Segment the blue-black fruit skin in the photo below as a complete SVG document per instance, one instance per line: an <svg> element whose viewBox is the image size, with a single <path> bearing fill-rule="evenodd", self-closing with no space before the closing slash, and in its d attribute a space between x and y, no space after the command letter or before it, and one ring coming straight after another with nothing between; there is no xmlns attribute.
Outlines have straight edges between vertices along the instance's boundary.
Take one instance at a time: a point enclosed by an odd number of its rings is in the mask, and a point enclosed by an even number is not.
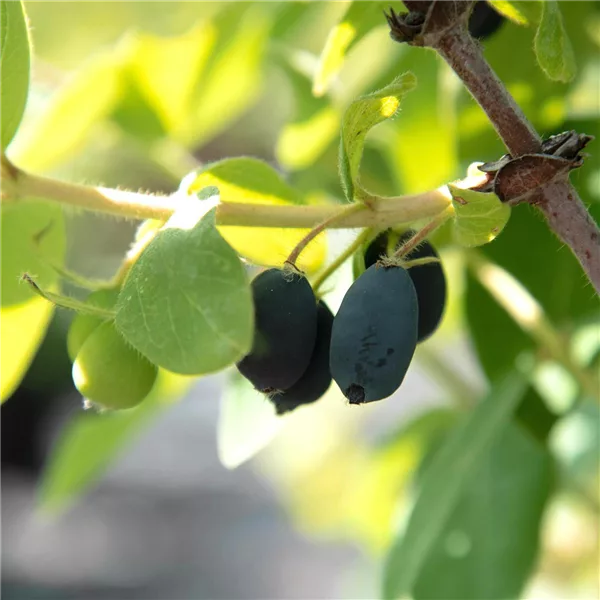
<svg viewBox="0 0 600 600"><path fill-rule="evenodd" d="M413 283L406 270L399 267L384 267L373 265L357 278L346 294L333 323L330 352L330 367L332 376L350 403L357 404L379 400L391 395L400 387L412 359L417 341L418 303Z"/></svg>
<svg viewBox="0 0 600 600"><path fill-rule="evenodd" d="M270 399L275 405L277 414L283 414L291 411L301 405L313 403L322 397L331 385L332 380L329 363L330 342L334 316L322 299L317 306L317 331L315 344L309 365L300 379L290 389L271 395Z"/></svg>
<svg viewBox="0 0 600 600"><path fill-rule="evenodd" d="M315 343L317 326L317 306L315 297L311 287L306 278L297 273L274 268L260 273L251 283L255 312L255 331L252 351L237 364L238 369L259 391L268 392L290 388L298 381L308 367Z"/></svg>
<svg viewBox="0 0 600 600"><path fill-rule="evenodd" d="M432 264L411 267L408 271L416 290L419 307L418 338L419 343L427 339L436 331L440 324L444 313L447 295L447 285L445 275L441 263L430 263ZM369 246L365 252L365 267L369 267L386 254L388 237L389 233L387 231L380 234ZM430 257L439 258L439 254L429 242L425 241L404 258L411 260ZM395 248L399 248L402 244L415 235L416 231L408 230L401 235Z"/></svg>
<svg viewBox="0 0 600 600"><path fill-rule="evenodd" d="M476 2L469 18L468 27L470 35L476 39L483 40L491 36L503 25L505 18L499 13L487 2L481 0Z"/></svg>

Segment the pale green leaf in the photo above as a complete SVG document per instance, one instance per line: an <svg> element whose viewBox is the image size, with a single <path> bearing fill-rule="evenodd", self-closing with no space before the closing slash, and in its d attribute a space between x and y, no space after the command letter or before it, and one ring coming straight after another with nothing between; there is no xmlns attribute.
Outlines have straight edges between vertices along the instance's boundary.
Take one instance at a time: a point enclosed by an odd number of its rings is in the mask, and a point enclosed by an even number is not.
<svg viewBox="0 0 600 600"><path fill-rule="evenodd" d="M378 124L396 115L399 109L402 97L416 86L416 78L409 72L396 78L392 83L378 91L355 100L345 112L342 123L340 150L340 173L341 181L347 200L351 202L365 198L369 193L360 186L360 165L366 136L369 130Z"/></svg>
<svg viewBox="0 0 600 600"><path fill-rule="evenodd" d="M140 406L130 410L115 411L99 414L91 411L76 415L61 432L60 437L52 449L47 466L43 474L38 495L38 506L43 512L56 513L65 510L93 485L102 475L119 454L149 420L166 408L173 399L181 396L189 386L192 380L164 371L159 371L159 375L151 393Z"/></svg>
<svg viewBox="0 0 600 600"><path fill-rule="evenodd" d="M347 53L375 27L386 25L384 13L389 7L389 2L355 0L351 2L346 12L338 24L332 28L320 57L319 64L315 73L313 83L313 93L317 96L322 96L327 90L336 74L341 70Z"/></svg>
<svg viewBox="0 0 600 600"><path fill-rule="evenodd" d="M30 54L27 24L23 5L20 0L14 1L1 0L0 5L0 95L1 117L1 147L3 152L15 135L23 115L28 96L30 72Z"/></svg>
<svg viewBox="0 0 600 600"><path fill-rule="evenodd" d="M539 22L541 11L540 6L541 2L533 2L529 0L488 0L495 10L511 21L519 25L530 26Z"/></svg>
<svg viewBox="0 0 600 600"><path fill-rule="evenodd" d="M209 164L183 179L181 191L185 194L195 194L207 187L215 187L219 190L221 203L231 202L254 204L285 205L302 203L303 197L282 179L278 172L266 163L254 158L242 157L227 159ZM310 231L305 229L290 229L220 226L219 231L238 253L257 264L268 266L281 266L296 244ZM324 238L320 235L302 253L297 264L300 269L310 273L316 271L325 261L326 247Z"/></svg>
<svg viewBox="0 0 600 600"><path fill-rule="evenodd" d="M469 600L518 598L531 573L539 546L541 517L553 487L554 464L551 456L545 448L514 422L510 424L493 445L483 456L478 467L467 481L456 505L423 566L413 591L415 600L437 598Z"/></svg>
<svg viewBox="0 0 600 600"><path fill-rule="evenodd" d="M276 415L273 405L265 395L255 390L249 382L238 374L234 373L230 377L226 388L222 394L217 432L217 443L219 459L224 466L229 469L234 469L251 458L262 449L269 444L280 429L285 420Z"/></svg>
<svg viewBox="0 0 600 600"><path fill-rule="evenodd" d="M430 553L435 546L466 486L482 463L483 458L488 450L505 429L526 390L526 382L521 375L513 372L498 382L487 397L452 430L424 474L421 487L405 531L400 535L388 554L383 579L383 596L385 600L392 600L410 593Z"/></svg>
<svg viewBox="0 0 600 600"><path fill-rule="evenodd" d="M511 210L509 205L501 202L495 194L478 192L468 189L461 189L451 184L447 184L452 196L452 202L455 212L455 223L454 234L457 243L464 246L471 247L483 245L488 243L498 236L509 220Z"/></svg>
<svg viewBox="0 0 600 600"><path fill-rule="evenodd" d="M45 109L24 135L20 135L12 149L14 160L20 166L35 171L46 171L52 169L77 153L85 144L93 129L109 115L117 104L123 92L123 61L114 53L98 55L84 64L54 95Z"/></svg>
<svg viewBox="0 0 600 600"><path fill-rule="evenodd" d="M34 276L39 285L50 291L58 291L58 276L44 259L55 264L62 264L65 252L65 236L63 216L60 208L49 204L29 203L4 207L1 216L1 344L1 401L8 398L18 386L43 338L53 312L53 306L47 301L34 294L28 286L20 282L21 275L26 272Z"/></svg>
<svg viewBox="0 0 600 600"><path fill-rule="evenodd" d="M540 66L549 79L556 81L569 82L576 76L576 66L574 53L566 30L557 0L547 0L541 3L541 19L534 40L535 53Z"/></svg>
<svg viewBox="0 0 600 600"><path fill-rule="evenodd" d="M307 168L319 158L338 134L340 120L341 116L328 97L315 98L312 93L310 79L284 59L282 66L294 93L295 109L293 119L284 125L279 134L276 147L276 156L279 163L288 170L297 170Z"/></svg>
<svg viewBox="0 0 600 600"><path fill-rule="evenodd" d="M116 326L128 341L152 362L175 373L197 375L218 371L240 359L251 350L253 336L253 306L249 283L243 266L235 252L220 235L215 227L213 203L190 199L188 203L174 214L148 245L132 268L120 293L117 307Z"/></svg>

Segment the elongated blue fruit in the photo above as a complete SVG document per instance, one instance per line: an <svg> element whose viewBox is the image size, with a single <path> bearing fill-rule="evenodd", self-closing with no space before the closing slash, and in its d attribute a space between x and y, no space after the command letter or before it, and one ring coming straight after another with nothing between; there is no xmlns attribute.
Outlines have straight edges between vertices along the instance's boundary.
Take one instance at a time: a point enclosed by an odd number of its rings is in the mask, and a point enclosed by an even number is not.
<svg viewBox="0 0 600 600"><path fill-rule="evenodd" d="M315 344L309 365L300 379L289 389L272 395L270 399L275 405L277 414L283 414L291 411L301 405L313 403L323 396L331 384L332 380L329 364L329 354L332 328L334 317L330 310L323 301L319 301L317 308L317 331Z"/></svg>
<svg viewBox="0 0 600 600"><path fill-rule="evenodd" d="M383 267L373 264L352 285L345 296L333 324L330 352L330 367L332 376L351 404L359 404L378 400L388 397L400 387L412 359L417 341L418 306L415 288L407 271L399 267Z"/></svg>
<svg viewBox="0 0 600 600"><path fill-rule="evenodd" d="M438 328L442 319L446 303L446 280L441 263L432 263L419 266L411 267L408 271L416 290L419 307L418 342L421 342L430 337ZM394 243L394 239L389 241L390 231L382 232L369 246L364 255L364 261L366 269L373 264L383 256L387 256L390 242ZM431 257L440 259L438 253L430 242L424 241L404 258L411 260ZM396 250L416 233L411 229L401 235L395 244ZM394 250L393 245L390 252Z"/></svg>
<svg viewBox="0 0 600 600"><path fill-rule="evenodd" d="M255 312L255 331L252 351L238 363L237 368L259 391L268 392L288 389L296 383L306 370L310 361L315 343L317 327L317 303L311 287L306 278L295 272L273 268L262 272L251 283Z"/></svg>

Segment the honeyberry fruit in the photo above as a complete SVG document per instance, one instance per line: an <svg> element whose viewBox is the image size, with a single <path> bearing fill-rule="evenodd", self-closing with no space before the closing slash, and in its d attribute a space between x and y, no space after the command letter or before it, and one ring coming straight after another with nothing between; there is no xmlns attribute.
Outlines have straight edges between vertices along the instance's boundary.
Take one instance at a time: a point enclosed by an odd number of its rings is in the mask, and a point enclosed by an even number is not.
<svg viewBox="0 0 600 600"><path fill-rule="evenodd" d="M84 342L93 331L100 325L105 322L101 317L78 313L73 319L70 325L67 336L67 352L72 362L75 361L77 355ZM102 308L108 309L113 308L118 297L119 289L106 289L93 292L86 298L86 303Z"/></svg>
<svg viewBox="0 0 600 600"><path fill-rule="evenodd" d="M238 369L259 391L266 392L289 389L297 382L306 370L310 361L315 343L317 327L317 306L315 296L307 279L295 271L272 268L261 273L251 283L255 312L255 333L251 352L237 364Z"/></svg>
<svg viewBox="0 0 600 600"><path fill-rule="evenodd" d="M499 13L486 1L481 0L476 2L469 18L468 27L471 36L480 40L488 38L496 32L501 27L505 20L503 16Z"/></svg>
<svg viewBox="0 0 600 600"><path fill-rule="evenodd" d="M157 367L129 345L116 330L112 321L108 321L99 325L86 339L80 349L73 364L72 375L76 387L84 397L100 407L108 409L127 409L138 405L148 394L152 388L157 376Z"/></svg>
<svg viewBox="0 0 600 600"><path fill-rule="evenodd" d="M446 280L441 263L429 264L411 267L408 272L416 291L419 309L418 328L418 342L422 342L433 334L440 324L445 308L447 292ZM369 267L383 256L387 255L391 233L386 231L379 235L368 247L364 256L365 267ZM439 254L429 242L425 241L403 258L407 260L413 260L421 258L439 258ZM395 246L396 249L416 234L415 230L408 230L400 236Z"/></svg>
<svg viewBox="0 0 600 600"><path fill-rule="evenodd" d="M301 405L313 403L323 396L331 384L332 379L329 364L329 357L331 334L334 318L333 314L323 301L319 301L317 307L317 325L316 340L310 361L306 370L299 380L289 389L271 395L270 399L275 405L277 414L283 414L291 411Z"/></svg>
<svg viewBox="0 0 600 600"><path fill-rule="evenodd" d="M400 267L384 267L372 264L351 286L345 296L333 323L330 352L330 367L332 376L351 404L359 404L378 400L388 397L400 387L412 359L417 341L418 306L415 288L407 271Z"/></svg>

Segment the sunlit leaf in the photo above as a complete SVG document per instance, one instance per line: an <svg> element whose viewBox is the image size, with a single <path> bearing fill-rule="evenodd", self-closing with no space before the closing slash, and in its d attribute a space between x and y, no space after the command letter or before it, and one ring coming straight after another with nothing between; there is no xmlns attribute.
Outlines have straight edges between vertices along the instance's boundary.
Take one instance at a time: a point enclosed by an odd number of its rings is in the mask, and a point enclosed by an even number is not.
<svg viewBox="0 0 600 600"><path fill-rule="evenodd" d="M538 22L540 17L540 3L520 0L488 0L495 9L497 11L508 19L519 25L530 26Z"/></svg>
<svg viewBox="0 0 600 600"><path fill-rule="evenodd" d="M478 467L467 480L453 510L424 563L413 590L415 600L438 598L453 600L469 600L518 598L531 573L538 552L541 517L553 487L554 463L548 451L516 424L510 423L490 449L482 456Z"/></svg>
<svg viewBox="0 0 600 600"><path fill-rule="evenodd" d="M39 508L45 512L54 513L65 510L92 486L104 473L111 463L151 418L155 417L168 406L172 400L182 395L192 382L190 378L178 376L165 371L159 371L159 375L151 393L140 406L130 410L98 414L91 411L76 415L62 431L52 451L40 485L38 500Z"/></svg>
<svg viewBox="0 0 600 600"><path fill-rule="evenodd" d="M279 163L284 167L291 170L302 169L314 163L338 134L340 120L341 116L328 97L314 98L311 89L311 83L308 77L282 59L284 71L291 85L294 94L295 108L293 119L284 125L279 134L276 149L276 155Z"/></svg>
<svg viewBox="0 0 600 600"><path fill-rule="evenodd" d="M1 147L3 152L13 138L19 126L26 105L29 87L30 69L29 42L26 18L22 2L1 0L0 7L0 104L2 108L1 115Z"/></svg>
<svg viewBox="0 0 600 600"><path fill-rule="evenodd" d="M422 484L406 528L391 549L386 562L383 583L383 597L387 600L392 600L410 593L430 553L435 546L467 484L478 470L487 451L503 432L526 389L526 383L521 375L513 372L497 383L488 396L451 431L424 474Z"/></svg>
<svg viewBox="0 0 600 600"><path fill-rule="evenodd" d="M198 200L190 199L187 205L175 213L160 232L156 235L133 266L120 293L117 309L116 326L129 342L152 362L175 373L197 375L219 371L247 354L252 346L254 312L248 278L236 253L219 234L214 224L214 209Z"/></svg>
<svg viewBox="0 0 600 600"><path fill-rule="evenodd" d="M219 189L221 202L233 202L255 204L284 205L302 203L302 198L298 192L287 184L275 170L267 164L257 159L243 157L224 160L209 164L184 179L182 191L187 194L194 194L207 187L213 186ZM256 264L271 266L281 265L298 242L309 232L305 229L286 229L224 226L218 228L223 236L240 254ZM321 266L325 258L325 240L320 235L303 251L297 264L304 271L313 272Z"/></svg>
<svg viewBox="0 0 600 600"><path fill-rule="evenodd" d="M396 78L392 83L380 90L355 100L348 108L343 116L340 150L340 174L342 186L348 201L364 200L369 194L360 184L360 166L366 135L376 125L396 115L400 107L400 103L404 95L416 86L416 79L410 72Z"/></svg>
<svg viewBox="0 0 600 600"><path fill-rule="evenodd" d="M3 401L13 393L24 375L44 335L53 311L50 303L34 294L28 286L20 282L20 277L25 271L35 277L40 286L53 291L57 291L58 276L43 258L56 264L62 264L65 251L65 238L63 218L60 208L47 204L30 203L4 207L1 216L1 316L2 320L1 335L1 369L2 373L1 396Z"/></svg>
<svg viewBox="0 0 600 600"><path fill-rule="evenodd" d="M549 78L556 81L567 82L574 78L577 70L573 50L565 28L557 0L548 0L541 3L541 19L535 36L534 47L537 59L540 66Z"/></svg>
<svg viewBox="0 0 600 600"><path fill-rule="evenodd" d="M495 194L478 192L468 189L461 189L451 184L447 184L452 196L452 202L455 212L455 238L458 243L464 246L471 247L483 245L488 243L498 236L507 223L510 216L511 210L509 205L501 202Z"/></svg>
<svg viewBox="0 0 600 600"><path fill-rule="evenodd" d="M347 53L366 35L375 27L386 25L384 13L389 7L389 2L355 0L351 2L346 12L340 21L330 32L320 58L319 64L313 80L313 91L316 96L322 96L330 86L332 80L342 67Z"/></svg>
<svg viewBox="0 0 600 600"><path fill-rule="evenodd" d="M56 92L43 112L39 114L25 135L19 136L12 149L14 160L19 166L35 171L42 171L51 169L73 155L82 148L95 126L108 116L116 105L123 91L123 65L120 57L113 53L96 56L84 65Z"/></svg>
<svg viewBox="0 0 600 600"><path fill-rule="evenodd" d="M226 387L222 394L221 405L217 430L217 443L219 458L222 464L229 469L235 468L248 460L270 443L285 421L276 415L273 405L265 395L255 390L247 380L236 373L231 375Z"/></svg>

